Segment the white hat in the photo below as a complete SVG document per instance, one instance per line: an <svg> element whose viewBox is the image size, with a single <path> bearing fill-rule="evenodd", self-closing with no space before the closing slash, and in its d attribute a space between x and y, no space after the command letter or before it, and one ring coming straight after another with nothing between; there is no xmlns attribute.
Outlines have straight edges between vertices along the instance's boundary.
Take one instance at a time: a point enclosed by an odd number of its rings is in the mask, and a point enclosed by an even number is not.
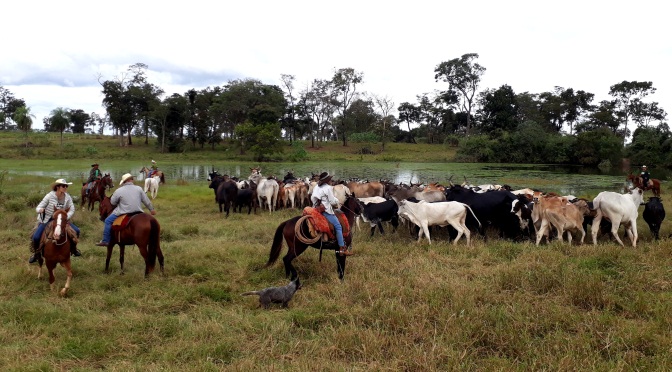
<svg viewBox="0 0 672 372"><path fill-rule="evenodd" d="M72 185L72 183L70 182L65 181L67 180L60 178L62 179L58 179L51 184L52 189L56 187L58 185Z"/></svg>
<svg viewBox="0 0 672 372"><path fill-rule="evenodd" d="M151 160L152 163L156 163L156 161L155 160Z"/></svg>
<svg viewBox="0 0 672 372"><path fill-rule="evenodd" d="M133 178L133 175L129 173L127 173L122 176L122 177L119 185L123 185L129 178Z"/></svg>

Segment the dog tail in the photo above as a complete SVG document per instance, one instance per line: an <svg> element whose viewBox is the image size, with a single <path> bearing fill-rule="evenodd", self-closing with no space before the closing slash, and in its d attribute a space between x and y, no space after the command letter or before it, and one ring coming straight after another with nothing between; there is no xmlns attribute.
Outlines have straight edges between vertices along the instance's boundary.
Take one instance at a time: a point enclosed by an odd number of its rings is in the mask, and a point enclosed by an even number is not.
<svg viewBox="0 0 672 372"><path fill-rule="evenodd" d="M255 295L259 295L260 294L259 291L249 291L251 292L246 292L241 294L241 296Z"/></svg>

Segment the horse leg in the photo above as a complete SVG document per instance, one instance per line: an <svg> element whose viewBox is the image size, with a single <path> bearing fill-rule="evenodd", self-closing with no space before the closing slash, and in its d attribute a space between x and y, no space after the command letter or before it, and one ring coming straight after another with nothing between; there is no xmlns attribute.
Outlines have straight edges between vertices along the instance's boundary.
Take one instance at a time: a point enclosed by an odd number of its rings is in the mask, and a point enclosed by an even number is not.
<svg viewBox="0 0 672 372"><path fill-rule="evenodd" d="M47 261L46 264L49 276L49 282L50 288L53 292L54 288L55 276L53 272L55 268L57 263L54 261Z"/></svg>
<svg viewBox="0 0 672 372"><path fill-rule="evenodd" d="M105 269L105 273L108 273L109 275L109 266L111 258L113 247L112 243L108 243L106 260Z"/></svg>
<svg viewBox="0 0 672 372"><path fill-rule="evenodd" d="M61 262L61 266L64 267L67 273L67 276L64 288L60 291L60 295L64 297L66 296L68 291L70 287L71 281L73 275L71 266L71 262L69 258L65 262Z"/></svg>
<svg viewBox="0 0 672 372"><path fill-rule="evenodd" d="M283 257L283 261L285 269L286 277L290 277L290 280L295 280L298 275L298 274L296 270L293 266L291 262L297 255L294 254L292 249L290 247L287 254Z"/></svg>
<svg viewBox="0 0 672 372"><path fill-rule="evenodd" d="M335 252L337 267L338 276L340 280L343 280L345 272L346 258L348 256L342 255L337 251L339 250L335 250Z"/></svg>
<svg viewBox="0 0 672 372"><path fill-rule="evenodd" d="M120 275L123 275L124 273L124 261L125 245L119 244L120 250L120 260L119 258L120 266Z"/></svg>

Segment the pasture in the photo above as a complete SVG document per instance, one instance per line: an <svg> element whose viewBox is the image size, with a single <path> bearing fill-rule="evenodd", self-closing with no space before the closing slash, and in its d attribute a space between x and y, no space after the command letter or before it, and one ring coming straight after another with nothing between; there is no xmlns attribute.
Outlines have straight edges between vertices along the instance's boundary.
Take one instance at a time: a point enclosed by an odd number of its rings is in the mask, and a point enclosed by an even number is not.
<svg viewBox="0 0 672 372"><path fill-rule="evenodd" d="M604 237L598 245L568 246L556 242L535 247L534 242L510 242L491 237L487 244L473 233L471 246L449 244L447 234L432 233L432 244L417 244L404 225L395 234L369 236L367 227L354 236L354 256L348 258L344 282L338 281L333 253L325 251L320 263L317 250L310 249L293 262L304 286L296 293L287 310L272 305L271 310L258 309L258 299L239 295L243 292L288 284L281 261L265 269L276 225L300 213L296 210L260 211L255 215L231 213L227 220L220 212L207 183L173 179L161 186L161 196L153 201L162 230L162 249L166 257L166 275L156 272L144 280L144 263L136 247L127 247L124 276L119 275L118 246L113 251L110 274L103 274L106 250L93 245L103 234L97 211L76 211L73 220L83 232L78 246L84 257L71 259L74 273L68 298L49 290L47 278L37 279L36 265L28 266L28 232L35 219L34 206L47 191L53 177L1 175L0 184L0 260L0 298L0 365L5 370L238 370L667 370L672 366L672 295L672 244L669 238L654 242L640 212L638 248L622 248ZM672 190L664 183L662 197L669 212ZM672 231L670 220L662 223L661 236L667 237ZM57 287L63 284L65 272L56 268Z"/></svg>

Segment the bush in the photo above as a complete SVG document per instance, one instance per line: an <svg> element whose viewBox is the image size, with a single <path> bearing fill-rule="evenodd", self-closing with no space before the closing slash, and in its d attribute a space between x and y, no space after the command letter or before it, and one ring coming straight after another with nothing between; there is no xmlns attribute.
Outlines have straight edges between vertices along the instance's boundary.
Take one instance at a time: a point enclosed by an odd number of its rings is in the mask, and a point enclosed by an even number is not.
<svg viewBox="0 0 672 372"><path fill-rule="evenodd" d="M292 153L288 155L288 160L295 162L305 161L309 159L309 156L303 145L300 143L296 141L292 143Z"/></svg>
<svg viewBox="0 0 672 372"><path fill-rule="evenodd" d="M372 132L364 132L360 133L353 133L350 137L350 141L352 142L369 143L373 143L380 142L380 136Z"/></svg>

